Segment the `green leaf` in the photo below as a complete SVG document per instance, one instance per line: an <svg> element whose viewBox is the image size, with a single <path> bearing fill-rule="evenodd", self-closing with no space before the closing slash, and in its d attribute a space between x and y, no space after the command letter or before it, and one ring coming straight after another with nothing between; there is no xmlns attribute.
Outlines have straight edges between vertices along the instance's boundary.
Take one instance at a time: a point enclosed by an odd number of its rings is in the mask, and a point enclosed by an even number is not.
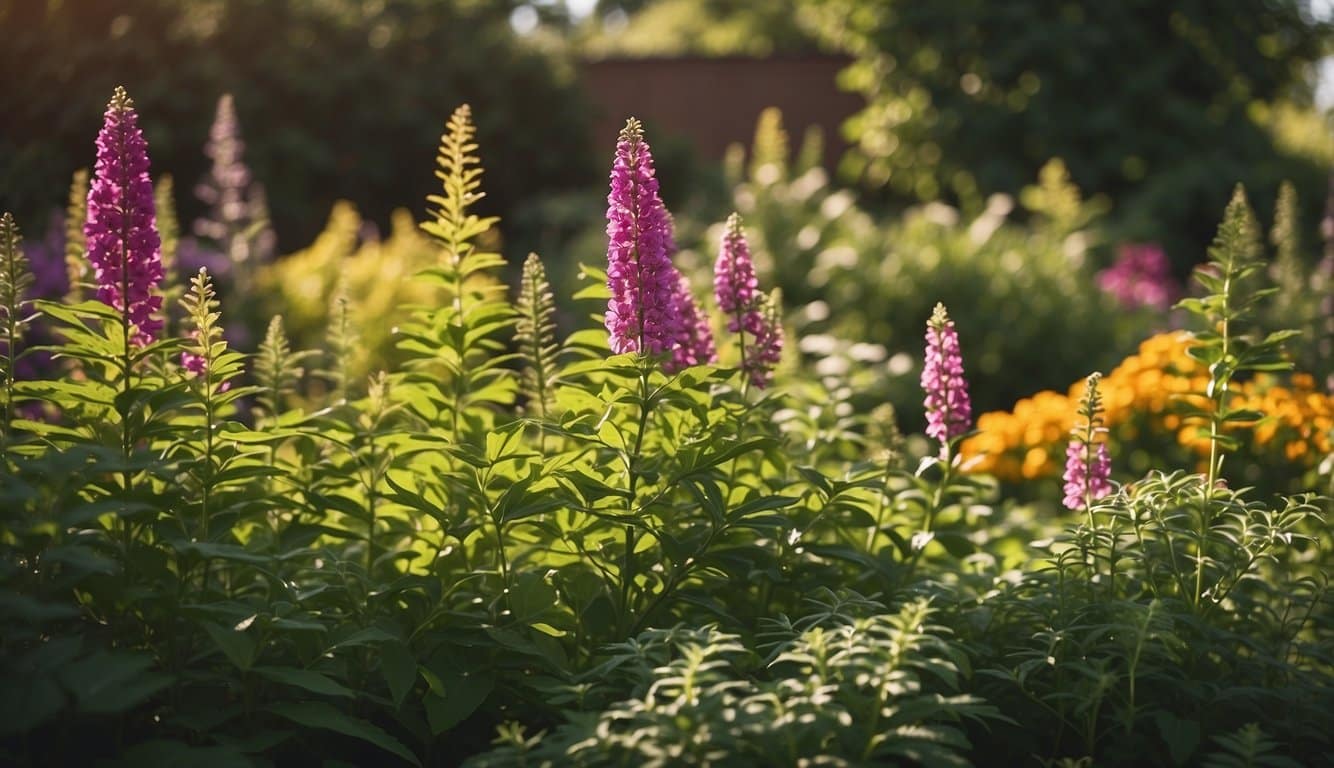
<svg viewBox="0 0 1334 768"><path fill-rule="evenodd" d="M399 641L391 641L383 644L380 649L380 653L382 672L389 687L395 707L400 707L415 683L418 676L418 666L417 661L406 644Z"/></svg>
<svg viewBox="0 0 1334 768"><path fill-rule="evenodd" d="M207 542L179 541L171 543L173 547L179 554L194 554L204 559L215 559L234 562L261 564L270 562L273 558L250 552L238 545L223 543Z"/></svg>
<svg viewBox="0 0 1334 768"><path fill-rule="evenodd" d="M99 651L61 668L58 674L63 686L73 694L79 708L85 712L107 714L123 712L134 707L169 685L173 681L171 676L154 671L155 661L148 654Z"/></svg>
<svg viewBox="0 0 1334 768"><path fill-rule="evenodd" d="M182 765L194 768L251 768L255 765L249 758L233 749L217 746L197 747L178 741L156 739L134 745L120 756L120 764L145 768L177 768Z"/></svg>
<svg viewBox="0 0 1334 768"><path fill-rule="evenodd" d="M424 700L429 727L433 735L439 735L461 722L477 710L490 694L495 684L494 678L485 673L452 671L440 676L423 668L423 674L431 685L431 692Z"/></svg>
<svg viewBox="0 0 1334 768"><path fill-rule="evenodd" d="M331 679L324 674L310 670L288 667L275 667L263 666L253 668L253 672L272 681L299 688L317 694L349 698L355 698L355 692Z"/></svg>
<svg viewBox="0 0 1334 768"><path fill-rule="evenodd" d="M254 640L243 631L228 628L209 622L203 622L203 627L226 657L241 670L248 670L253 662L256 654L256 645Z"/></svg>
<svg viewBox="0 0 1334 768"><path fill-rule="evenodd" d="M421 765L416 755L397 739L374 724L349 716L326 702L281 702L268 705L268 711L306 727L328 730L365 741L397 756L415 766Z"/></svg>
<svg viewBox="0 0 1334 768"><path fill-rule="evenodd" d="M1167 710L1156 713L1154 719L1160 734L1168 746L1173 764L1178 766L1185 765L1198 746L1200 739L1200 724L1193 720L1182 720Z"/></svg>
<svg viewBox="0 0 1334 768"><path fill-rule="evenodd" d="M735 522L760 512L784 508L796 503L799 499L791 496L773 495L775 496L765 496L748 501L732 509L728 514L729 521Z"/></svg>
<svg viewBox="0 0 1334 768"><path fill-rule="evenodd" d="M21 734L39 726L56 714L65 706L66 696L52 677L25 677L6 679L5 692L0 698L0 735Z"/></svg>
<svg viewBox="0 0 1334 768"><path fill-rule="evenodd" d="M353 633L333 643L325 652L342 648L362 646L379 646L386 642L397 640L394 636L376 627L368 627Z"/></svg>

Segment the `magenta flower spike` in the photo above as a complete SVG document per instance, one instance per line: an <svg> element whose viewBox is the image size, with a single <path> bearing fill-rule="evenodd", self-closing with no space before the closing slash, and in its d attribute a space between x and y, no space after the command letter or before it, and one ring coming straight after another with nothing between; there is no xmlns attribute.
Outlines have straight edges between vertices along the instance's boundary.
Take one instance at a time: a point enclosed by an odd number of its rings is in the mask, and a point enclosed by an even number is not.
<svg viewBox="0 0 1334 768"><path fill-rule="evenodd" d="M1098 386L1100 374L1095 372L1088 377L1084 396L1079 412L1085 421L1072 430L1072 438L1068 444L1066 467L1063 475L1064 485L1064 504L1069 510L1088 509L1093 501L1109 495L1113 490L1110 481L1110 459L1107 443L1098 441L1098 435L1106 432L1102 419L1102 404Z"/></svg>
<svg viewBox="0 0 1334 768"><path fill-rule="evenodd" d="M664 367L667 373L674 373L690 366L716 362L717 356L711 327L707 315L701 311L692 294L687 277L680 276L675 297L676 310L680 318L680 326L676 343L672 350L672 358Z"/></svg>
<svg viewBox="0 0 1334 768"><path fill-rule="evenodd" d="M781 359L783 340L781 320L776 303L766 301L759 292L752 255L742 227L741 217L734 211L727 220L718 257L714 266L714 294L720 309L727 317L728 331L740 334L742 354L740 368L751 384L763 390L771 381L772 371Z"/></svg>
<svg viewBox="0 0 1334 768"><path fill-rule="evenodd" d="M1110 460L1107 443L1099 443L1088 445L1078 440L1071 440L1067 447L1067 460L1064 475L1064 505L1071 510L1083 509L1092 501L1108 496L1113 491L1110 481Z"/></svg>
<svg viewBox="0 0 1334 768"><path fill-rule="evenodd" d="M681 335L679 289L680 275L671 262L673 240L669 214L661 201L652 156L639 122L631 117L619 136L610 182L607 213L608 257L608 286L612 294L605 317L612 351L618 354L632 352L658 355L671 351Z"/></svg>
<svg viewBox="0 0 1334 768"><path fill-rule="evenodd" d="M1096 278L1099 288L1116 299L1121 305L1132 308L1146 307L1165 312L1180 295L1180 287L1171 274L1171 264L1162 248L1156 244L1124 244L1119 247L1117 260L1113 266L1098 273Z"/></svg>
<svg viewBox="0 0 1334 768"><path fill-rule="evenodd" d="M927 422L926 433L944 443L968 431L971 424L971 404L964 372L958 337L953 321L949 319L944 304L938 303L928 324L924 366L920 382L925 394L925 406Z"/></svg>
<svg viewBox="0 0 1334 768"><path fill-rule="evenodd" d="M735 212L728 217L719 254L714 267L714 290L716 300L721 311L729 316L729 330L736 332L742 328L751 333L757 333L743 320L738 320L739 316L753 315L758 318L755 308L758 284L748 243L741 226L741 217Z"/></svg>
<svg viewBox="0 0 1334 768"><path fill-rule="evenodd" d="M758 330L755 334L755 343L746 348L743 363L743 370L752 384L759 389L764 389L771 383L773 371L781 361L784 342L784 335L782 323L781 301L776 290L773 297L767 300L761 299L758 303L762 306L763 312L757 309L754 314L758 319Z"/></svg>
<svg viewBox="0 0 1334 768"><path fill-rule="evenodd" d="M93 267L98 299L123 313L129 326L130 342L142 346L152 342L163 329L163 320L156 316L163 299L154 293L163 276L159 237L155 216L154 191L149 175L147 144L140 129L133 103L123 88L118 85L104 115L104 124L96 140L97 159L89 190L84 230L89 261Z"/></svg>

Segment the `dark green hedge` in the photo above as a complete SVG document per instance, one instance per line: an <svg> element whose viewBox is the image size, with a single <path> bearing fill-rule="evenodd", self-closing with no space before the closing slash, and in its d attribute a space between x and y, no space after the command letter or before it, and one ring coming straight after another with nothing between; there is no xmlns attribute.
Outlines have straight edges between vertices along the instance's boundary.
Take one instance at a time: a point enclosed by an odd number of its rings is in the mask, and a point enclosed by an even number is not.
<svg viewBox="0 0 1334 768"><path fill-rule="evenodd" d="M503 214L537 192L588 181L585 113L566 63L526 45L513 34L507 18L515 2L460 0L121 0L0 0L0 205L24 222L42 222L47 208L62 205L72 170L90 164L101 111L114 86L123 83L137 102L149 142L155 173L174 172L186 221L198 212L190 191L207 167L201 151L219 94L233 91L252 167L267 191L282 246L289 249L303 244L319 230L334 199L351 198L367 216L384 221L393 207L420 203L437 182L418 170L430 166L446 116L461 101L473 104L488 168L486 209Z"/></svg>

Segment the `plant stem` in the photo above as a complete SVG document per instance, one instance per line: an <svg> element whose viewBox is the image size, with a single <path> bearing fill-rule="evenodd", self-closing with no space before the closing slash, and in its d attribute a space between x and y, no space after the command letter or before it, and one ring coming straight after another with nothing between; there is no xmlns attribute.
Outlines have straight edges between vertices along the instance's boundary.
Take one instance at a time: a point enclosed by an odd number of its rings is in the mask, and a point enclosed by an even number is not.
<svg viewBox="0 0 1334 768"><path fill-rule="evenodd" d="M953 457L950 443L946 440L942 445L941 463L942 471L940 482L934 489L924 522L922 533L927 534L933 531L934 521L944 502L945 489L949 486L952 475L953 465ZM914 551L909 566L907 574L910 578L915 571L930 541Z"/></svg>
<svg viewBox="0 0 1334 768"><path fill-rule="evenodd" d="M651 408L649 388L649 361L646 357L641 362L639 373L640 412L638 420L636 437L633 449L627 460L628 479L628 511L632 516L635 512L635 504L639 475L639 466L644 435ZM630 593L634 577L634 565L633 556L636 539L636 531L634 525L628 523L625 527L625 551L621 574L621 619L623 628L629 626L630 600Z"/></svg>
<svg viewBox="0 0 1334 768"><path fill-rule="evenodd" d="M368 526L367 535L367 547L366 572L369 577L373 567L375 555L375 543L377 504L376 490L378 461L375 450L375 440L376 424L373 424L368 435L370 465L368 474L367 493Z"/></svg>
<svg viewBox="0 0 1334 768"><path fill-rule="evenodd" d="M1215 487L1221 472L1222 458L1220 442L1222 423L1219 415L1227 400L1231 373L1228 360L1230 353L1229 302L1231 294L1231 269L1224 272L1222 291L1224 306L1220 322L1220 333L1222 349L1218 363L1211 367L1211 388L1213 401L1210 411L1210 450L1208 470L1202 496L1199 520L1199 538L1197 542L1196 567L1193 603L1198 610L1202 599L1204 568L1206 555L1206 541L1212 521L1212 506Z"/></svg>

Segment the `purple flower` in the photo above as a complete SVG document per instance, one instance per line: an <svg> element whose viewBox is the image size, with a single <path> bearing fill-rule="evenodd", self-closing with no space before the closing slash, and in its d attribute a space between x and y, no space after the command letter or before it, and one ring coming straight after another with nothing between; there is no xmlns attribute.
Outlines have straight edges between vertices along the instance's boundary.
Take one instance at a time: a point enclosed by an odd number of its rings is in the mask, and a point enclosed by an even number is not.
<svg viewBox="0 0 1334 768"><path fill-rule="evenodd" d="M222 251L230 263L238 265L271 259L274 243L272 230L267 226L267 206L262 187L253 180L251 171L244 161L245 145L241 138L240 126L231 94L225 94L219 98L204 154L212 160L211 172L194 188L197 198L209 207L209 215L196 220L193 225L194 234Z"/></svg>
<svg viewBox="0 0 1334 768"><path fill-rule="evenodd" d="M1180 294L1180 287L1171 274L1171 266L1162 248L1156 244L1124 244L1119 247L1117 259L1113 266L1098 273L1096 279L1099 287L1102 291L1111 295L1125 307L1148 307L1159 310L1167 310Z"/></svg>
<svg viewBox="0 0 1334 768"><path fill-rule="evenodd" d="M742 368L752 384L759 389L765 389L772 380L772 372L781 361L784 341L781 313L781 304L775 290L775 297L768 299L761 297L759 301L761 308L756 310L752 315L758 319L757 331L753 331L754 343L745 347Z"/></svg>
<svg viewBox="0 0 1334 768"><path fill-rule="evenodd" d="M741 217L735 212L728 217L719 254L714 266L714 287L715 297L721 311L733 317L729 321L729 330L736 332L746 325L739 316L754 313L758 284L749 247L741 226Z"/></svg>
<svg viewBox="0 0 1334 768"><path fill-rule="evenodd" d="M608 195L608 286L612 295L604 318L614 353L640 352L656 356L670 351L679 339L682 322L678 297L680 276L671 262L670 253L674 248L669 214L661 200L652 157L639 122L632 117L619 135Z"/></svg>
<svg viewBox="0 0 1334 768"><path fill-rule="evenodd" d="M181 351L180 363L183 369L194 377L202 377L208 374L208 363L204 356L189 350ZM231 381L223 381L216 392L226 392L230 387ZM198 343L201 334L197 328L190 333L190 338Z"/></svg>
<svg viewBox="0 0 1334 768"><path fill-rule="evenodd" d="M141 346L152 342L162 329L163 321L154 315L161 308L162 296L153 294L163 276L160 249L160 239L155 220L154 191L150 178L147 148L132 101L122 87L117 87L104 115L104 123L96 141L97 158L88 196L87 217L84 227L88 256L98 288L98 299L122 312L131 327L131 342Z"/></svg>
<svg viewBox="0 0 1334 768"><path fill-rule="evenodd" d="M969 431L971 420L971 405L964 373L957 332L942 303L938 303L928 324L924 366L920 381L926 396L924 402L927 421L926 433L944 443Z"/></svg>
<svg viewBox="0 0 1334 768"><path fill-rule="evenodd" d="M1070 511L1085 508L1090 501L1109 495L1112 491L1110 480L1110 461L1107 443L1087 444L1077 439L1070 441L1067 447L1067 460L1064 475L1064 504Z"/></svg>
<svg viewBox="0 0 1334 768"><path fill-rule="evenodd" d="M707 315L701 312L691 292L689 281L684 276L680 276L674 300L677 312L681 320L675 345L672 351L672 358L664 367L668 373L674 373L689 366L715 362L717 358L712 331Z"/></svg>
<svg viewBox="0 0 1334 768"><path fill-rule="evenodd" d="M727 221L718 257L714 267L714 290L719 309L728 316L727 329L739 334L742 353L740 368L753 385L762 389L770 382L772 370L781 359L783 332L777 302L769 302L759 292L753 261L739 214L733 212Z"/></svg>
<svg viewBox="0 0 1334 768"><path fill-rule="evenodd" d="M23 249L35 279L31 294L38 298L58 299L68 292L68 276L65 263L65 218L63 212L53 211L48 219L48 226L44 238L39 241L32 240L24 242Z"/></svg>
<svg viewBox="0 0 1334 768"><path fill-rule="evenodd" d="M1094 371L1087 379L1085 393L1080 404L1079 414L1084 421L1072 430L1072 438L1067 447L1067 460L1064 475L1064 505L1072 511L1089 507L1092 501L1112 493L1110 482L1110 461L1106 442L1098 442L1099 435L1107 433L1103 420L1103 408L1099 385L1101 374Z"/></svg>

